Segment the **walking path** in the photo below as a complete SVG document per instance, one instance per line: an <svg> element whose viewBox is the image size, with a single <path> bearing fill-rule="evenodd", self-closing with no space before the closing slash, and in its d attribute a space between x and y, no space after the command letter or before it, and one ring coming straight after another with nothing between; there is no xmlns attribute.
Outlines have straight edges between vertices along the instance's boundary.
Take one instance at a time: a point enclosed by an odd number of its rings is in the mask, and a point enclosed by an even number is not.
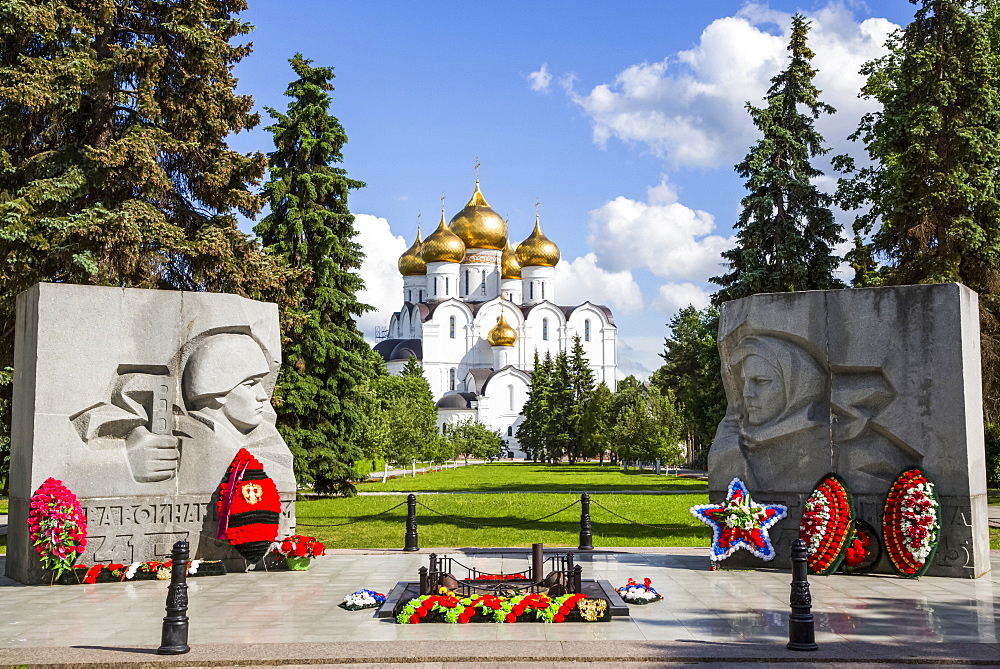
<svg viewBox="0 0 1000 669"><path fill-rule="evenodd" d="M632 616L607 623L423 625L398 625L390 619L376 619L372 610L349 612L336 606L346 594L366 586L387 593L398 580L414 580L419 566L426 563L426 553L339 551L315 561L308 572L256 572L190 579L190 655L157 656L167 583L158 581L72 586L20 586L0 576L0 665L178 666L346 664L384 666L399 663L448 663L452 666L515 666L511 662L531 662L533 667L561 666L568 661L632 662L630 666L688 662L714 662L727 665L751 660L777 662L800 661L882 666L888 663L997 664L1000 660L1000 551L991 552L993 573L976 580L839 575L810 578L819 652L798 654L784 649L788 636L789 573L777 571L709 571L705 548L667 548L659 549L603 549L576 555L586 578L606 579L617 585L649 577L666 600L632 608ZM437 549L479 569L510 573L528 566L526 549Z"/></svg>

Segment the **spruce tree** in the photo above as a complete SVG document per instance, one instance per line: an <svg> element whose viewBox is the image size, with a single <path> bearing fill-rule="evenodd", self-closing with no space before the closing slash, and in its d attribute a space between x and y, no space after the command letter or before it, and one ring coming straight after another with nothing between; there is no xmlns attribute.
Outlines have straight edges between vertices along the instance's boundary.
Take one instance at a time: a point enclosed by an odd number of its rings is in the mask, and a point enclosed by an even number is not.
<svg viewBox="0 0 1000 669"><path fill-rule="evenodd" d="M531 377L531 384L526 401L522 410L523 420L519 425L516 434L522 449L534 460L545 460L546 456L544 436L545 422L548 410L547 398L549 386L549 377L551 370L551 358L547 352L543 361L540 357L536 348L534 355L533 366Z"/></svg>
<svg viewBox="0 0 1000 669"><path fill-rule="evenodd" d="M233 67L250 52L250 46L236 43L251 27L234 16L246 8L244 0L204 0L193 4L129 0L36 0L0 3L0 249L0 447L8 436L11 387L2 381L12 372L15 295L41 281L132 287L224 291L257 298L278 299L280 286L294 278L261 252L254 240L238 230L236 215L255 216L261 200L253 191L263 174L266 159L259 153L245 155L228 148L226 136L258 124L251 97L236 95Z"/></svg>
<svg viewBox="0 0 1000 669"><path fill-rule="evenodd" d="M921 0L912 22L888 40L889 54L866 65L862 72L869 77L861 95L881 102L881 109L864 116L853 138L863 141L872 163L841 182L838 194L844 206L868 208L855 221L857 234L871 234L871 243L853 251L854 264L864 267L872 256L885 263L877 274L877 282L890 285L960 281L980 294L986 417L1000 416L1000 384L997 379L1000 362L1000 268L1000 34L997 4L967 0ZM853 172L851 160L843 158L842 167Z"/></svg>
<svg viewBox="0 0 1000 669"><path fill-rule="evenodd" d="M545 446L550 461L558 461L564 456L569 456L572 463L575 443L575 421L576 417L575 390L572 385L573 381L570 370L569 357L565 351L560 351L553 360L549 380L547 398L547 410L543 431Z"/></svg>
<svg viewBox="0 0 1000 669"><path fill-rule="evenodd" d="M788 49L792 55L788 67L772 79L764 108L745 105L762 136L736 169L749 193L741 202L743 209L738 221L737 246L721 255L728 261L729 273L710 280L722 287L712 300L716 304L758 293L835 288L843 286L832 274L840 261L832 252L832 247L841 241L840 229L829 207L833 199L818 189L811 181L822 173L811 165L810 160L829 151L813 122L822 113L834 113L832 106L819 101L819 91L813 82L816 71L810 64L814 53L806 46L809 21L797 13L792 19L792 30Z"/></svg>
<svg viewBox="0 0 1000 669"><path fill-rule="evenodd" d="M254 228L270 254L281 257L290 267L308 273L306 284L292 287L292 303L282 311L284 359L274 396L279 430L295 456L299 478L312 482L316 492L327 494L354 494L355 463L362 457L364 418L358 387L373 373L372 353L356 325L356 319L372 308L356 299L364 284L358 272L364 256L355 239L354 219L347 202L349 190L365 186L362 182L350 179L338 164L343 162L342 148L348 139L339 121L329 114L332 69L313 66L298 53L289 61L298 78L290 83L284 95L291 98L285 114L270 108L266 109L276 122L267 128L273 135L276 150L269 154L269 179L264 189L272 211Z"/></svg>
<svg viewBox="0 0 1000 669"><path fill-rule="evenodd" d="M582 454L584 434L583 422L586 403L594 389L594 373L588 361L579 335L574 335L573 346L567 360L569 380L569 384L572 389L572 402L569 409L568 423L570 440L569 454L571 462L575 462Z"/></svg>

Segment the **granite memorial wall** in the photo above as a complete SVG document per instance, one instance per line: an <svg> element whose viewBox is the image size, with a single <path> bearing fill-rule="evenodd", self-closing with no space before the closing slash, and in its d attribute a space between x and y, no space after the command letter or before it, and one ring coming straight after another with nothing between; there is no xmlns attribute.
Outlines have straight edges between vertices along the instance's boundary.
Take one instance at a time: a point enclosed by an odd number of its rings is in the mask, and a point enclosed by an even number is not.
<svg viewBox="0 0 1000 669"><path fill-rule="evenodd" d="M842 476L853 493L857 515L879 529L885 497L895 478L908 467L920 467L934 480L942 506L942 538L927 575L978 577L990 570L987 518L978 306L976 293L956 283L864 289L761 294L722 305L718 340L728 408L709 452L709 483L712 502L721 501L732 478L741 477L756 501L787 504L790 514L770 531L779 554L775 566L789 566L790 544L797 537L803 504L820 477L832 471ZM741 555L728 561L733 566L754 564L752 556ZM879 572L892 571L884 555Z"/></svg>
<svg viewBox="0 0 1000 669"><path fill-rule="evenodd" d="M31 495L48 476L60 479L79 497L88 521L88 546L79 563L140 561L165 558L176 540L190 541L192 557L241 561L229 544L216 539L216 502L219 483L240 447L252 452L275 482L282 501L281 532L294 533L295 482L291 454L274 426L275 416L269 400L281 361L277 306L232 295L39 283L18 297L17 310L7 576L28 584L46 580L30 543L25 522Z"/></svg>

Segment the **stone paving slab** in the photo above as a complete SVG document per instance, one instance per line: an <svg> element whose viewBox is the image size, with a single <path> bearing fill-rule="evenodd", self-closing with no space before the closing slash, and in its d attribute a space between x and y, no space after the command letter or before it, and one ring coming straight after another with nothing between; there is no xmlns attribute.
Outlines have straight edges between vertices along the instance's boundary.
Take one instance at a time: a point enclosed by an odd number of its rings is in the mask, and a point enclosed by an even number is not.
<svg viewBox="0 0 1000 669"><path fill-rule="evenodd" d="M508 642L469 642L402 641L389 644L364 642L276 644L223 644L192 647L191 653L178 656L156 655L154 647L87 646L71 648L0 649L0 664L48 667L130 667L301 666L384 666L388 665L427 666L509 666L523 663L535 666L565 666L567 662L594 663L649 667L665 663L717 663L721 666L749 663L827 663L831 665L888 666L903 664L996 666L1000 653L999 644L916 644L901 648L896 645L863 643L829 644L809 653L788 651L780 644L737 644L733 643L604 641L600 642L538 641Z"/></svg>
<svg viewBox="0 0 1000 669"><path fill-rule="evenodd" d="M776 570L711 572L705 548L670 548L645 551L576 553L585 578L605 579L616 585L649 577L666 600L651 605L632 607L630 617L606 623L423 625L400 625L374 617L374 610L348 612L336 606L346 594L365 586L387 593L397 580L411 580L427 555L399 551L368 554L349 552L318 558L308 572L256 572L190 579L190 654L174 658L150 654L159 642L167 582L155 581L69 586L21 586L0 577L0 663L72 666L191 666L432 662L447 664L508 661L557 662L562 658L601 663L627 659L637 663L759 660L842 663L917 662L939 664L976 661L1000 663L1000 552L992 551L992 573L977 580L838 575L810 578L820 653L806 654L787 652L789 574ZM483 570L512 573L527 566L527 549L468 549L453 552L457 560Z"/></svg>

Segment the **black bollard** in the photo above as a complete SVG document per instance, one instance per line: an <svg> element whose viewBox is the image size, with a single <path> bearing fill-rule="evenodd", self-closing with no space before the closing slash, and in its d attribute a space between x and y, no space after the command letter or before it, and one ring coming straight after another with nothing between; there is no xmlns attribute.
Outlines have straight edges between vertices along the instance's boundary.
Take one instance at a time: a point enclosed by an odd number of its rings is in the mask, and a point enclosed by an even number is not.
<svg viewBox="0 0 1000 669"><path fill-rule="evenodd" d="M792 574L790 597L791 613L789 617L789 641L785 648L797 651L815 651L819 649L815 641L814 618L811 612L811 598L807 576L808 571L807 562L807 549L805 541L797 538L793 543L791 548Z"/></svg>
<svg viewBox="0 0 1000 669"><path fill-rule="evenodd" d="M168 615L163 618L162 628L161 645L156 652L160 654L173 655L186 653L190 651L188 644L189 619L186 614L188 605L187 583L186 585L189 553L189 545L187 541L181 540L173 545L171 557L172 562L171 579L166 600L166 611Z"/></svg>
<svg viewBox="0 0 1000 669"><path fill-rule="evenodd" d="M416 509L416 498L414 494L408 494L407 501L408 508L407 513L404 551L411 552L419 550L418 539Z"/></svg>
<svg viewBox="0 0 1000 669"><path fill-rule="evenodd" d="M592 529L590 511L590 495L585 492L581 494L581 510L579 540L578 550L594 550L592 535Z"/></svg>
<svg viewBox="0 0 1000 669"><path fill-rule="evenodd" d="M544 578L544 556L542 543L533 543L532 547L531 568L532 582L537 585L541 583Z"/></svg>
<svg viewBox="0 0 1000 669"><path fill-rule="evenodd" d="M418 570L419 576L419 595L425 595L430 594L429 589L430 591L428 576L428 568L422 565Z"/></svg>

